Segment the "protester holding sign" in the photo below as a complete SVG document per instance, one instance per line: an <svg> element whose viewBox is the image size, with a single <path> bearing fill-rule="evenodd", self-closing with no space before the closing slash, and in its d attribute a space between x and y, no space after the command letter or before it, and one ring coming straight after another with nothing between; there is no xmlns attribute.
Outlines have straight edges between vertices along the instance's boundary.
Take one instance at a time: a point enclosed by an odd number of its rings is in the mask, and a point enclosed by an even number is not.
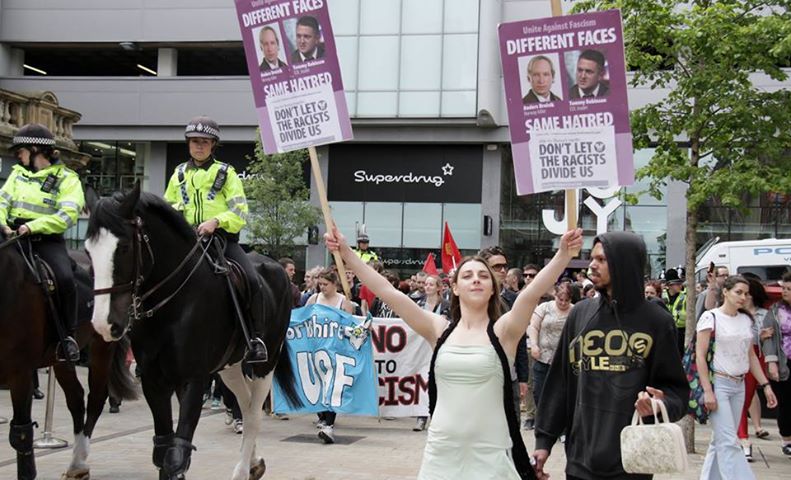
<svg viewBox="0 0 791 480"><path fill-rule="evenodd" d="M524 445L512 405L509 358L514 358L518 343L526 330L533 311L542 295L562 272L572 257L572 252L582 246L581 229L567 232L560 240L560 248L553 259L518 297L509 313L500 316L499 288L493 272L486 261L478 257L468 257L460 262L452 278L451 323L441 316L422 309L358 258L336 227L324 236L329 249L340 253L344 261L352 267L363 282L397 312L406 323L434 347L429 380L430 411L433 415L418 479L455 478L494 478L510 480L536 478Z"/></svg>
<svg viewBox="0 0 791 480"><path fill-rule="evenodd" d="M319 292L310 297L306 303L306 305L318 304L333 307L344 311L348 313L353 313L353 308L352 304L348 299L338 292L339 280L337 273L334 270L327 268L318 273L317 278L317 284ZM326 411L317 413L319 420L317 424L319 431L318 435L325 443L329 444L334 443L334 424L336 417L336 412Z"/></svg>

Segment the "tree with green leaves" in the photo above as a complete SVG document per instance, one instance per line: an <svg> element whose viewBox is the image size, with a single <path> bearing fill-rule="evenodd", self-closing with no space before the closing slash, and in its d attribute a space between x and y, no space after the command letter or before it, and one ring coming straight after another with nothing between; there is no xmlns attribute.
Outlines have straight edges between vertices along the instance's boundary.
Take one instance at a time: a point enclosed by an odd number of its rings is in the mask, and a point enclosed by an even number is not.
<svg viewBox="0 0 791 480"><path fill-rule="evenodd" d="M633 72L631 86L668 90L666 97L658 102L641 107L632 112L631 123L635 148L655 147L654 154L648 164L636 172L637 178L649 180L649 192L657 198L668 181L681 181L687 185L686 266L689 273L687 291L694 297L696 235L699 208L713 198L724 206L742 208L745 197L768 192L791 192L791 90L760 87L764 80L783 81L787 79L791 54L791 0L699 0L683 3L672 0L587 0L575 7L577 11L620 9L623 19L627 63ZM695 331L694 299L690 298L688 306L688 338Z"/></svg>
<svg viewBox="0 0 791 480"><path fill-rule="evenodd" d="M668 180L684 182L687 187L686 244L687 293L687 344L695 331L695 255L699 208L712 199L727 207L744 208L744 198L768 192L790 192L791 187L791 92L786 89L761 87L765 80L782 81L787 80L791 45L791 0L695 0L687 2L672 0L587 0L576 6L576 11L620 9L623 17L626 59L633 72L631 86L668 90L663 100L633 110L631 120L635 149L654 147L654 154L648 164L636 172L637 179L648 179L650 193L658 199Z"/></svg>
<svg viewBox="0 0 791 480"><path fill-rule="evenodd" d="M256 144L255 155L248 168L249 175L245 182L246 193L250 204L249 227L252 235L254 248L275 258L286 256L293 256L296 245L294 240L306 234L308 228L316 224L319 218L319 210L309 203L310 193L303 179L303 166L309 159L307 150L299 150L280 154L268 155L264 153L259 134Z"/></svg>

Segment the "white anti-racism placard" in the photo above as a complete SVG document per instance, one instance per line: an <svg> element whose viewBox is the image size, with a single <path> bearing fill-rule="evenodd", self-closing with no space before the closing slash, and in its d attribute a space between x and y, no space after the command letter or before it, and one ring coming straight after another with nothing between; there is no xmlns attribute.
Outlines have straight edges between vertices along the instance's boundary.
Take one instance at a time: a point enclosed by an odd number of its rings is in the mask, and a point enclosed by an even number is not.
<svg viewBox="0 0 791 480"><path fill-rule="evenodd" d="M428 342L410 328L399 318L374 318L371 330L371 334L374 351L374 363L379 385L379 416L405 417L428 415L429 402L428 393L428 375L432 349Z"/></svg>

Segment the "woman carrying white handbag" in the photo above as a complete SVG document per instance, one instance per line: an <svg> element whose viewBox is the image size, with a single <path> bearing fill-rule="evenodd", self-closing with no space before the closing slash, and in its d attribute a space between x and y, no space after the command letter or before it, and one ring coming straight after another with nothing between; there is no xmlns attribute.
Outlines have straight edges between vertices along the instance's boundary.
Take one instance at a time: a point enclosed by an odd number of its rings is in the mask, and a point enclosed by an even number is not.
<svg viewBox="0 0 791 480"><path fill-rule="evenodd" d="M752 347L753 338L752 327L753 320L744 308L749 290L749 285L746 278L736 275L727 278L723 287L723 303L721 307L705 312L698 321L696 359L700 381L704 391L705 406L709 410L712 429L712 438L700 476L701 480L737 479L748 480L755 478L741 449L737 436L737 429L745 394L744 377L748 371L752 373L765 394L768 408L774 408L778 403ZM712 332L714 332L714 353L712 363L713 384L709 381L710 373L706 359Z"/></svg>

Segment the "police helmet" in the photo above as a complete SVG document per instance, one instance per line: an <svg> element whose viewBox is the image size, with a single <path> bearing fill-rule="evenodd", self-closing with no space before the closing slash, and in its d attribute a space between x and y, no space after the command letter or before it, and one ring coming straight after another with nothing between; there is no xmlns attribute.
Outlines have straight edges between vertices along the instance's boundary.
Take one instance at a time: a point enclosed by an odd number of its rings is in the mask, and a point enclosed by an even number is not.
<svg viewBox="0 0 791 480"><path fill-rule="evenodd" d="M664 278L666 285L679 285L685 283L682 277L683 273L682 271L680 276L679 273L679 269L673 268L669 268L664 274Z"/></svg>
<svg viewBox="0 0 791 480"><path fill-rule="evenodd" d="M199 116L190 120L185 129L185 138L209 138L219 142L220 139L220 130L218 125L212 118L205 116Z"/></svg>
<svg viewBox="0 0 791 480"><path fill-rule="evenodd" d="M33 146L46 147L54 147L56 143L53 135L47 127L41 124L36 123L25 125L19 129L13 138L12 143L12 149L16 150L20 148Z"/></svg>
<svg viewBox="0 0 791 480"><path fill-rule="evenodd" d="M359 233L357 237L357 242L360 243L369 243L369 236L365 233Z"/></svg>

